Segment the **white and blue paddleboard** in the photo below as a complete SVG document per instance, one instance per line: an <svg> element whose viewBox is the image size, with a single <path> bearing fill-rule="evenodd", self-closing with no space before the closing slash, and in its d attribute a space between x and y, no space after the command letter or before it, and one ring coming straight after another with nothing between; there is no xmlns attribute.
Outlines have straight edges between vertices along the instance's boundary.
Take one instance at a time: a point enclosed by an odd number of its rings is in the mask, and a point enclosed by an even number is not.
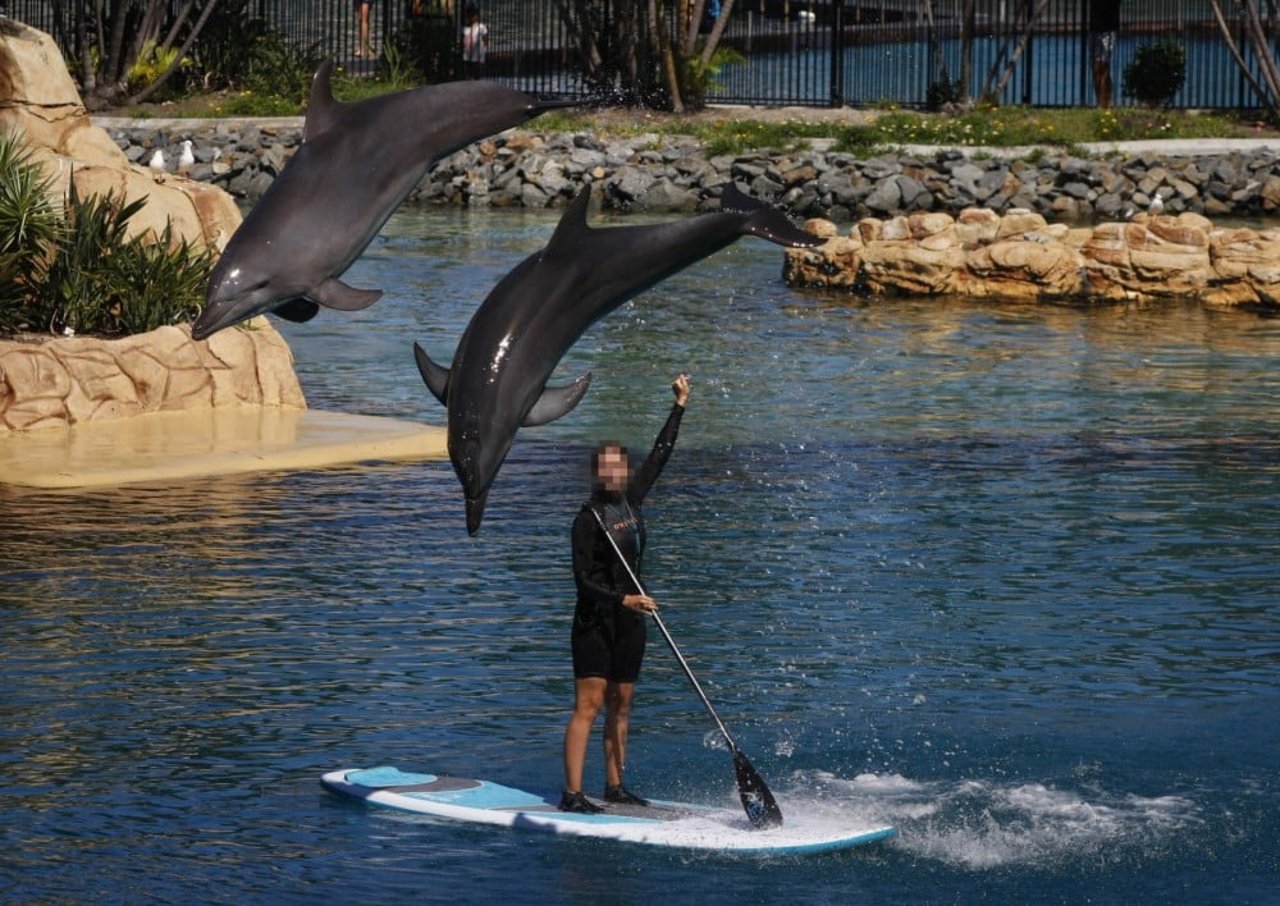
<svg viewBox="0 0 1280 906"><path fill-rule="evenodd" d="M895 828L884 826L839 826L829 816L811 821L792 815L785 816L783 827L754 830L741 810L656 801L647 807L605 804L605 811L598 814L565 813L557 810L558 799L490 782L428 773L409 773L389 766L331 771L320 779L325 789L391 808L461 821L675 848L713 850L737 853L786 855L816 853L850 848L896 836Z"/></svg>

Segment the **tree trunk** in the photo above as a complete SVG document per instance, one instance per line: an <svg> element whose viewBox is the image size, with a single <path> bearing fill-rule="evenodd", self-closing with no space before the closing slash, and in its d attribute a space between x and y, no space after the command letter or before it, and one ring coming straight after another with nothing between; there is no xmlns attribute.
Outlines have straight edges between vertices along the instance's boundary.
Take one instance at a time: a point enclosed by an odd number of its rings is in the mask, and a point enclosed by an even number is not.
<svg viewBox="0 0 1280 906"><path fill-rule="evenodd" d="M191 46L195 42L208 19L217 5L218 0L207 0L199 18L173 60L163 73L151 84L130 98L127 103L134 104L140 103L150 96L166 82L181 64Z"/></svg>

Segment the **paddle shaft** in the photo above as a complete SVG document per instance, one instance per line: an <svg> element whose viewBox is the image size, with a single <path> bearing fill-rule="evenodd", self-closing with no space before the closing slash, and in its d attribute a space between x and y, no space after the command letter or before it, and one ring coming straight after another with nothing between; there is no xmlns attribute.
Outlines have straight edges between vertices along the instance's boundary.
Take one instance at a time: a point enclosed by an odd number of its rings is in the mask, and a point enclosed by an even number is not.
<svg viewBox="0 0 1280 906"><path fill-rule="evenodd" d="M731 752L735 754L739 751L736 743L719 717L660 616L656 610L649 612L685 674L717 726ZM604 534L639 594L648 595L606 526L599 513L593 507L592 511Z"/></svg>

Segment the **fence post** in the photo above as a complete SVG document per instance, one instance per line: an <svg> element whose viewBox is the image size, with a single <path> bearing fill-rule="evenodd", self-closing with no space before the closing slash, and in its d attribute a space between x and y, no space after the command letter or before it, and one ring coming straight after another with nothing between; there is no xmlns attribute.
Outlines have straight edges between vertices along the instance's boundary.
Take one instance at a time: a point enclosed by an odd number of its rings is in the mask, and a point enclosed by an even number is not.
<svg viewBox="0 0 1280 906"><path fill-rule="evenodd" d="M844 106L844 0L831 0L831 9L832 15L830 51L830 106L834 108Z"/></svg>
<svg viewBox="0 0 1280 906"><path fill-rule="evenodd" d="M1027 27L1025 52L1022 64L1024 68L1024 84L1022 104L1030 107L1033 94L1034 54L1034 23L1033 18L1035 14L1034 0L1025 0L1026 17Z"/></svg>

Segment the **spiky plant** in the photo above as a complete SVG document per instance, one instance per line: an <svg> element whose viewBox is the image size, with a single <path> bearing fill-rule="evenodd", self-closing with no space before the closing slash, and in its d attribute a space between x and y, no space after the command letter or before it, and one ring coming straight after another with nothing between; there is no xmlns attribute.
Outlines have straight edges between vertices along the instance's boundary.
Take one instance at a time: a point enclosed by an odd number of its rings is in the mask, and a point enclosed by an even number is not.
<svg viewBox="0 0 1280 906"><path fill-rule="evenodd" d="M109 283L119 303L112 311L111 332L122 334L140 333L162 325L190 321L200 312L214 257L208 249L195 246L184 239L176 240L169 224L154 241L145 241L140 236L131 240L113 257Z"/></svg>
<svg viewBox="0 0 1280 906"><path fill-rule="evenodd" d="M11 333L32 327L32 288L38 281L60 236L59 215L49 196L51 181L18 136L6 132L0 135L0 333Z"/></svg>

